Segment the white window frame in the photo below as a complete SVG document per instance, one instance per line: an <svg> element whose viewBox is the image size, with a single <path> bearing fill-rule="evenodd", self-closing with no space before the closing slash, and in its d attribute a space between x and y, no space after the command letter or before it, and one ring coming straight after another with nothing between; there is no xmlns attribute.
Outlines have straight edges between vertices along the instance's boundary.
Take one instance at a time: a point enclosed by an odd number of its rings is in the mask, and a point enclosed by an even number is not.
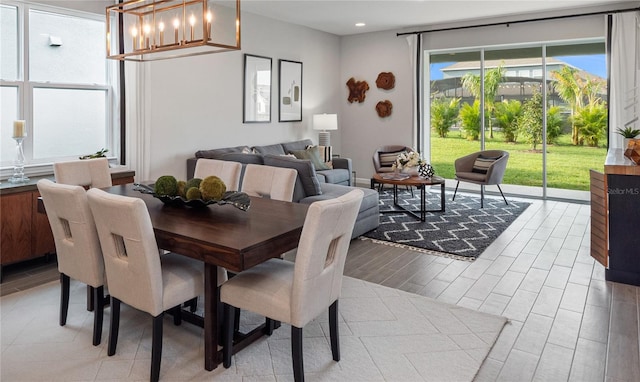
<svg viewBox="0 0 640 382"><path fill-rule="evenodd" d="M6 0L3 5L17 7L18 19L17 25L18 31L18 80L8 80L0 79L0 87L17 87L18 95L18 118L26 120L30 131L32 130L33 114L33 99L34 89L39 88L106 91L105 98L106 121L105 138L109 160L114 163L118 162L120 146L118 140L119 135L118 110L119 99L117 97L118 75L117 62L106 59L105 51L105 84L91 84L47 82L32 82L29 78L29 10L34 10L105 22L104 15L44 5ZM77 156L58 157L41 160L34 160L32 134L28 134L24 142L25 165L24 174L34 176L51 174L53 170L52 162L78 159ZM8 162L0 162L0 179L9 178L13 173L13 164Z"/></svg>

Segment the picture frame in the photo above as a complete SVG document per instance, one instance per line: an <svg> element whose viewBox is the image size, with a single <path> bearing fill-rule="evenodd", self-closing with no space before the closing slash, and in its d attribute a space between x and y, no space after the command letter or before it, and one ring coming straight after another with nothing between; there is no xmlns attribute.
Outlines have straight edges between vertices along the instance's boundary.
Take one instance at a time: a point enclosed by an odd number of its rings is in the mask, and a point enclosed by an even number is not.
<svg viewBox="0 0 640 382"><path fill-rule="evenodd" d="M271 95L272 73L272 58L249 54L244 54L243 104L243 123L267 123L271 122Z"/></svg>
<svg viewBox="0 0 640 382"><path fill-rule="evenodd" d="M279 91L278 95L279 111L279 122L291 122L302 121L302 62L280 59L279 62Z"/></svg>

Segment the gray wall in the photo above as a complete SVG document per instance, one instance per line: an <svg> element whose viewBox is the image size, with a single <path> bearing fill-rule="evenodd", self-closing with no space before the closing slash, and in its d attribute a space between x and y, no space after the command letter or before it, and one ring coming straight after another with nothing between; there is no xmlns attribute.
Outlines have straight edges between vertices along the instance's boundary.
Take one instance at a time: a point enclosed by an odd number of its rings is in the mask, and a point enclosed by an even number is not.
<svg viewBox="0 0 640 382"><path fill-rule="evenodd" d="M182 178L186 177L186 160L198 150L240 145L259 145L308 138L317 143L317 132L311 129L311 116L316 113L339 113L340 98L340 40L337 36L251 14L243 13L242 18L242 50L192 57L145 63L144 68L143 120L134 118L128 122L131 133L140 135L138 129L145 132L140 136L130 138L131 142L137 141L129 155L138 174L153 179L164 174L172 174ZM243 53L272 57L272 106L270 123L242 123ZM303 122L278 122L278 58L303 62L303 76L302 91ZM331 135L336 152L341 153L341 141L339 132ZM148 151L142 155L136 151L141 149Z"/></svg>

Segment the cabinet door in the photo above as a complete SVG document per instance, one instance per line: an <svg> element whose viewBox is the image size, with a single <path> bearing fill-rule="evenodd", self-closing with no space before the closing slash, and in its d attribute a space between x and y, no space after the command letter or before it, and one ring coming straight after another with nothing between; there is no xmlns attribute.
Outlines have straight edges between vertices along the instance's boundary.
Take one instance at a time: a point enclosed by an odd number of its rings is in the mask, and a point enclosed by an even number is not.
<svg viewBox="0 0 640 382"><path fill-rule="evenodd" d="M591 256L597 261L606 267L608 266L608 213L607 184L606 175L590 169L591 217L591 241L590 246Z"/></svg>
<svg viewBox="0 0 640 382"><path fill-rule="evenodd" d="M32 258L31 237L32 209L32 197L31 192L22 192L13 194L2 195L0 202L1 239L0 243L1 261L2 265L14 263L15 262Z"/></svg>
<svg viewBox="0 0 640 382"><path fill-rule="evenodd" d="M55 243L49 221L46 213L38 212L38 197L40 196L39 192L35 191L31 193L32 197L32 251L34 256L39 256L55 252Z"/></svg>

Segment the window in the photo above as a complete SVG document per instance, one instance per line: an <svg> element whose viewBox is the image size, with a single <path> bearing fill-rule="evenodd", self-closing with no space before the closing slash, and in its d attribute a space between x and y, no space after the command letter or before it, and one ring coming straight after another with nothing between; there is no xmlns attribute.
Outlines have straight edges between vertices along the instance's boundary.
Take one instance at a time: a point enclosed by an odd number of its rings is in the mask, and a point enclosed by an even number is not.
<svg viewBox="0 0 640 382"><path fill-rule="evenodd" d="M20 3L0 5L0 15L2 39L0 54L0 97L1 147L0 162L3 169L11 168L15 155L15 142L11 139L13 120L22 119L27 121L27 136L23 143L27 166L46 165L59 160L68 160L106 148L111 155L118 146L115 140L114 113L117 106L113 101L112 72L116 71L117 65L107 60L105 54L105 22L102 16Z"/></svg>

